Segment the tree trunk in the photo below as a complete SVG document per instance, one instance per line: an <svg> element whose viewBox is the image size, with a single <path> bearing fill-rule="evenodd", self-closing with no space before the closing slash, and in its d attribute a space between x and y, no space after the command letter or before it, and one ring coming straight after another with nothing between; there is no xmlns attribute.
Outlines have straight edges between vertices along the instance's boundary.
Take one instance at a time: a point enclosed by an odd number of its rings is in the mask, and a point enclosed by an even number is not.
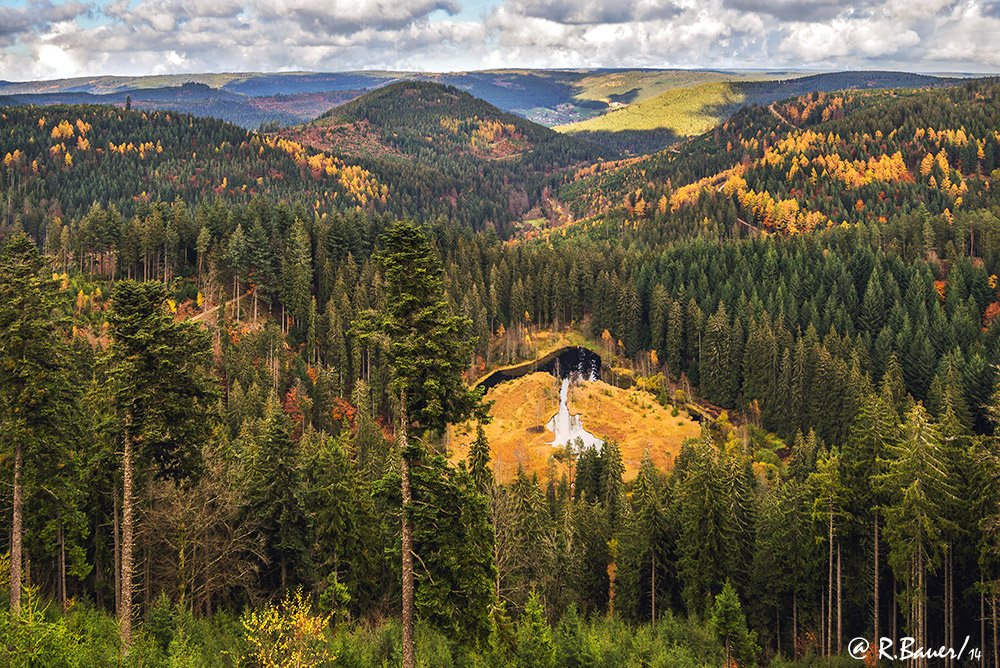
<svg viewBox="0 0 1000 668"><path fill-rule="evenodd" d="M879 514L876 507L874 519L874 642L877 647L880 641L879 628L880 607L879 588Z"/></svg>
<svg viewBox="0 0 1000 668"><path fill-rule="evenodd" d="M655 551L651 550L651 621L655 623L656 615L656 604L655 581Z"/></svg>
<svg viewBox="0 0 1000 668"><path fill-rule="evenodd" d="M837 652L839 656L842 651L842 599L841 554L840 544L838 540L837 551L837 635L836 639L837 643Z"/></svg>
<svg viewBox="0 0 1000 668"><path fill-rule="evenodd" d="M59 582L58 586L61 612L65 617L67 610L66 577L65 542L65 534L64 527L60 524L58 535L60 544L59 566L58 573Z"/></svg>
<svg viewBox="0 0 1000 668"><path fill-rule="evenodd" d="M124 441L123 464L122 540L121 578L120 634L123 656L127 655L131 640L133 554L132 497L133 478L132 463L132 445L130 436L126 435ZM126 417L126 426L131 421Z"/></svg>
<svg viewBox="0 0 1000 668"><path fill-rule="evenodd" d="M780 604L776 608L776 635L777 653L780 657L781 653L781 642L780 619Z"/></svg>
<svg viewBox="0 0 1000 668"><path fill-rule="evenodd" d="M406 452L407 444L407 429L408 425L405 392L401 392L400 401L400 433L401 437L400 462L402 499L403 503L402 514L402 642L402 668L415 668L414 635L414 588L412 526L411 510L412 506L409 471L409 463Z"/></svg>
<svg viewBox="0 0 1000 668"><path fill-rule="evenodd" d="M120 532L119 509L118 503L119 499L117 484L115 483L114 487L113 502L113 523L114 569L115 609L115 616L120 615L121 605L121 591L120 584L121 580L120 543Z"/></svg>
<svg viewBox="0 0 1000 668"><path fill-rule="evenodd" d="M981 650L980 657L980 668L985 668L986 664L986 648L985 625L985 602L984 583L981 578L980 585L980 646Z"/></svg>
<svg viewBox="0 0 1000 668"><path fill-rule="evenodd" d="M825 657L828 656L828 640L827 631L826 608L826 594L823 590L821 585L820 592L821 613L820 626L821 630L820 634L821 648L821 655Z"/></svg>
<svg viewBox="0 0 1000 668"><path fill-rule="evenodd" d="M793 661L797 660L798 643L797 638L797 591L793 591L793 634L792 638L793 644Z"/></svg>
<svg viewBox="0 0 1000 668"><path fill-rule="evenodd" d="M917 598L917 647L926 647L924 611L924 597L925 593L924 580L923 555L918 542L918 562L917 566L918 570L917 575L918 579ZM926 658L918 658L917 665L920 668L926 668Z"/></svg>
<svg viewBox="0 0 1000 668"><path fill-rule="evenodd" d="M951 580L949 570L950 566L949 557L949 545L945 545L944 568L944 613L943 617L944 627L944 641L947 646L951 647L950 628L950 605L951 601L949 589ZM951 658L945 655L944 660L944 664L946 668L950 668L951 662Z"/></svg>
<svg viewBox="0 0 1000 668"><path fill-rule="evenodd" d="M826 619L825 654L829 658L832 648L833 622L833 558L834 548L833 537L834 533L833 510L831 502L829 521L829 559Z"/></svg>
<svg viewBox="0 0 1000 668"><path fill-rule="evenodd" d="M22 554L22 519L23 515L22 496L22 474L23 464L22 443L21 439L14 436L14 477L12 534L10 560L10 604L12 617L18 617L20 610L21 584Z"/></svg>
<svg viewBox="0 0 1000 668"><path fill-rule="evenodd" d="M95 550L94 571L96 607L103 608L103 581L104 579L103 564L101 560L99 551ZM94 520L93 543L95 547L102 544L100 533L100 524L96 516Z"/></svg>
<svg viewBox="0 0 1000 668"><path fill-rule="evenodd" d="M998 652L997 620L996 597L995 592L991 597L991 598L993 633L993 650L994 668L1000 668L1000 652Z"/></svg>
<svg viewBox="0 0 1000 668"><path fill-rule="evenodd" d="M897 620L898 616L898 584L893 577L893 605L892 609L893 613L892 618L892 636L894 643L898 636Z"/></svg>

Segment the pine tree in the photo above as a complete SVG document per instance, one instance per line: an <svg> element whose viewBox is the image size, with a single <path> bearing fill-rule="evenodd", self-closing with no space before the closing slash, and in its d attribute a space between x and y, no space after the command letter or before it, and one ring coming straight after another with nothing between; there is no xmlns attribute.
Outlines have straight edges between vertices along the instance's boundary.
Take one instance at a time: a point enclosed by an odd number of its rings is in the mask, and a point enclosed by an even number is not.
<svg viewBox="0 0 1000 668"><path fill-rule="evenodd" d="M889 561L898 580L907 583L906 597L909 602L908 618L911 632L920 646L927 646L926 606L927 574L938 557L942 546L942 532L950 523L945 512L945 505L953 495L943 451L940 432L921 404L916 404L906 416L900 442L891 446L884 472L875 479L888 500L885 510L886 539L890 549Z"/></svg>
<svg viewBox="0 0 1000 668"><path fill-rule="evenodd" d="M841 602L838 595L837 631L835 635L833 628L834 566L834 553L839 554L840 548L838 529L838 522L846 516L844 508L849 492L843 485L839 449L832 448L817 461L816 472L810 474L808 481L813 489L814 499L812 512L814 519L824 522L828 528L827 542L829 555L827 600L825 618L827 622L827 644L824 650L828 657L832 652L835 637L837 654L841 653ZM836 590L840 592L840 571L838 566L837 575Z"/></svg>
<svg viewBox="0 0 1000 668"><path fill-rule="evenodd" d="M477 421L476 439L470 447L468 457L470 474L477 488L481 493L485 494L494 480L490 465L490 449L483 425L481 421Z"/></svg>
<svg viewBox="0 0 1000 668"><path fill-rule="evenodd" d="M880 395L871 394L865 398L857 415L851 426L850 436L843 450L843 479L846 487L852 491L848 501L848 512L857 520L872 527L872 535L874 638L880 637L880 582L882 569L880 555L881 507L884 498L875 481L883 471L883 464L889 455L890 448L898 443L899 435L898 430L899 418L892 406Z"/></svg>
<svg viewBox="0 0 1000 668"><path fill-rule="evenodd" d="M552 668L555 664L555 655L550 630L544 616L544 610L536 590L532 592L518 626L517 668Z"/></svg>
<svg viewBox="0 0 1000 668"><path fill-rule="evenodd" d="M197 473L201 444L210 426L205 417L214 401L217 389L208 374L210 351L206 335L193 325L174 321L165 308L165 294L161 283L138 283L126 280L118 283L112 295L112 307L109 318L112 340L106 360L122 446L123 498L122 508L121 613L120 630L123 654L128 652L131 642L133 551L133 515L135 462L153 465L161 474L179 480Z"/></svg>
<svg viewBox="0 0 1000 668"><path fill-rule="evenodd" d="M714 449L711 445L699 444L692 451L681 483L678 502L680 529L678 538L679 572L685 602L690 612L707 612L715 592L720 591L725 579L726 566L731 563L732 535L729 506Z"/></svg>
<svg viewBox="0 0 1000 668"><path fill-rule="evenodd" d="M286 416L272 403L269 408L256 449L252 451L247 484L248 497L246 509L248 521L254 526L264 556L263 579L271 590L278 588L283 592L312 574L308 548L313 544L311 516L308 511L308 496L298 449L291 439L291 427ZM334 508L325 508L324 513L332 512Z"/></svg>
<svg viewBox="0 0 1000 668"><path fill-rule="evenodd" d="M666 339L670 311L672 303L666 290L661 283L657 283L653 290L650 300L650 349L658 351L662 354L665 350L664 346Z"/></svg>
<svg viewBox="0 0 1000 668"><path fill-rule="evenodd" d="M684 311L681 302L676 300L670 303L665 342L665 357L671 378L678 379L683 370L682 366L684 331Z"/></svg>
<svg viewBox="0 0 1000 668"><path fill-rule="evenodd" d="M425 456L415 437L427 431L443 432L447 424L467 419L481 399L479 394L464 386L461 376L467 365L472 346L467 334L472 322L449 314L443 295L440 263L425 236L413 224L400 222L381 236L382 249L374 258L384 274L386 306L382 313L370 312L355 326L365 337L382 337L393 376L392 391L398 398L400 450L400 477L402 497L403 668L412 668L415 664L413 629L414 579L414 512L409 470Z"/></svg>
<svg viewBox="0 0 1000 668"><path fill-rule="evenodd" d="M739 660L734 662L744 668L755 665L758 648L756 644L756 633L748 631L744 614L739 599L731 582L727 580L720 593L716 596L710 624L717 635L724 643L726 654L726 666L733 666L734 658Z"/></svg>
<svg viewBox="0 0 1000 668"><path fill-rule="evenodd" d="M10 602L12 614L16 616L20 611L23 526L23 477L26 455L29 462L62 459L55 445L71 431L72 421L69 411L72 399L67 353L54 312L61 302L57 284L44 276L45 264L33 242L24 233L8 238L0 255L0 355L0 423L3 427L4 440L11 445L13 452L13 518L11 530L10 569Z"/></svg>

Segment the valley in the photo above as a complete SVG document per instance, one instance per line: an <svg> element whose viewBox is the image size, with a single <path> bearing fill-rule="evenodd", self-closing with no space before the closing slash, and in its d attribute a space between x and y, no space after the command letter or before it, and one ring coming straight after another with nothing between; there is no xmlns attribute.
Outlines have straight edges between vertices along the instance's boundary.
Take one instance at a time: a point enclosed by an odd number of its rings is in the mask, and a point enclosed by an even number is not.
<svg viewBox="0 0 1000 668"><path fill-rule="evenodd" d="M196 75L141 80L115 77L0 84L0 415L1 532L10 539L1 564L0 655L36 642L57 665L219 666L270 665L261 652L275 647L286 665L397 665L410 649L427 665L818 667L840 666L844 638L876 636L875 628L972 630L988 648L1000 635L987 616L1000 580L995 548L1000 517L1000 82L993 78L960 79L894 72L787 73L579 69L434 73L380 72ZM310 109L259 127L207 117L228 105L240 115L253 105L263 114ZM560 428L577 426L602 442L576 451L554 446L554 415ZM528 108L589 119L554 131L513 112Z"/></svg>

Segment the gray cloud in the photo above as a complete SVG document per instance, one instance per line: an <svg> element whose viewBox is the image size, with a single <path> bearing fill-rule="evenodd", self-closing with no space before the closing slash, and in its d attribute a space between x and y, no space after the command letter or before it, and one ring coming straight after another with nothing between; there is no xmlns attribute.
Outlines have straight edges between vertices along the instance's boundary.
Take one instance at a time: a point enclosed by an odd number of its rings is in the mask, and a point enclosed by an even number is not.
<svg viewBox="0 0 1000 668"><path fill-rule="evenodd" d="M629 0L621 2L608 3L600 0L517 0L509 5L512 12L526 16L570 25L591 24L615 24L633 21L644 21L671 18L681 13L681 9L668 0Z"/></svg>
<svg viewBox="0 0 1000 668"><path fill-rule="evenodd" d="M461 9L454 0L415 0L411 2L393 2L389 0L335 0L324 2L312 0L256 0L250 5L256 15L265 21L291 20L306 30L322 30L337 34L347 34L369 29L382 30L399 30L439 9L453 15Z"/></svg>
<svg viewBox="0 0 1000 668"><path fill-rule="evenodd" d="M447 70L505 67L697 67L959 69L989 69L1000 61L994 42L1000 27L1000 0L654 0L625 0L613 3L589 0L504 0L482 17L464 20L459 0L142 0L131 6L128 0L114 0L98 10L79 1L33 0L24 8L0 7L0 78L49 78L84 74L303 69L336 70L369 68ZM97 27L79 22L84 14L99 19Z"/></svg>
<svg viewBox="0 0 1000 668"><path fill-rule="evenodd" d="M0 6L0 36L7 35L12 35L32 30L46 30L50 24L65 21L69 21L90 13L93 7L91 3L70 2L55 4L46 0L31 0L25 7L14 7Z"/></svg>
<svg viewBox="0 0 1000 668"><path fill-rule="evenodd" d="M857 11L863 3L855 2L848 0L726 0L724 5L735 10L767 14L784 21L803 21L807 22L828 21L840 15L846 11Z"/></svg>

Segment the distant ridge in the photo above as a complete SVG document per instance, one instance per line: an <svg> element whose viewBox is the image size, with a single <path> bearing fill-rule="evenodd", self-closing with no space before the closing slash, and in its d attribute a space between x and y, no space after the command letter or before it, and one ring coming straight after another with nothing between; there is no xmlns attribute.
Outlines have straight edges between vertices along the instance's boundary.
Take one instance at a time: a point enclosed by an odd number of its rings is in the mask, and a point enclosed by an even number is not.
<svg viewBox="0 0 1000 668"><path fill-rule="evenodd" d="M558 127L559 132L581 136L631 154L653 153L687 137L698 135L722 121L743 106L754 104L766 105L784 99L817 91L828 92L847 90L893 88L928 88L957 85L966 79L884 71L845 71L766 81L743 81L707 83L692 87L672 89L653 97L594 118Z"/></svg>

